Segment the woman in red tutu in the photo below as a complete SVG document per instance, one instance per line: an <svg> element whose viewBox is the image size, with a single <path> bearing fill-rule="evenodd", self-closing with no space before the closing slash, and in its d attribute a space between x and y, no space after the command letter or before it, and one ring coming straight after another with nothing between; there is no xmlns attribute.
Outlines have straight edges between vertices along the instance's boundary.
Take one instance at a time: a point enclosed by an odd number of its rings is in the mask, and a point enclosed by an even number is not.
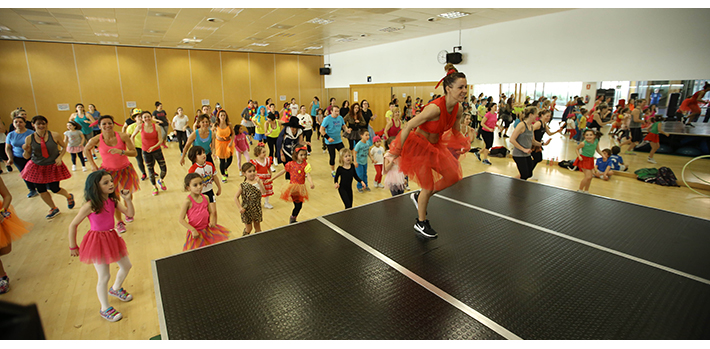
<svg viewBox="0 0 710 349"><path fill-rule="evenodd" d="M12 247L12 242L18 239L25 234L32 228L33 224L24 221L18 218L13 207L11 206L12 196L5 185L3 180L0 177L0 196L2 196L2 202L0 202L0 256L10 254ZM9 279L5 271L1 259L0 262L0 295L9 291Z"/></svg>
<svg viewBox="0 0 710 349"><path fill-rule="evenodd" d="M114 131L114 121L112 116L108 115L102 115L98 121L101 133L90 140L87 144L84 151L86 157L90 163L92 171L97 171L97 166L89 151L97 145L102 159L102 164L100 168L107 171L113 178L116 189L120 192L124 190L128 190L132 199L132 193L140 189L140 180L132 164L130 163L129 158L137 155L137 151L128 134ZM116 229L118 233L122 233L126 232L126 228L125 224L122 220L120 211L116 210L115 215L117 223ZM130 223L134 220L133 215L126 216L126 222Z"/></svg>
<svg viewBox="0 0 710 349"><path fill-rule="evenodd" d="M306 162L307 156L307 149L306 145L298 145L294 151L294 160L285 164L284 169L276 173L271 179L264 181L264 185L270 183L277 178L287 172L290 174L290 181L284 188L280 197L283 201L290 201L294 203L294 208L289 219L289 223L295 223L298 216L303 206L303 202L309 200L308 191L305 183L307 178L311 189L315 188L310 174L311 166Z"/></svg>
<svg viewBox="0 0 710 349"><path fill-rule="evenodd" d="M123 316L109 304L108 295L114 296L122 301L127 302L132 300L132 296L121 287L132 265L128 257L126 244L114 228L114 211L119 211L130 217L134 216L134 208L129 190L123 189L120 194L126 203L126 207L120 203L116 194L114 180L108 171L102 169L88 174L85 186L84 194L86 202L69 226L68 233L69 247L71 256L79 256L81 262L94 265L98 275L97 292L101 305L100 314L104 319L113 322L120 320ZM90 222L90 230L83 236L81 245L77 246L76 238L78 226L87 216ZM110 276L110 263L117 263L119 267L113 287L107 289Z"/></svg>
<svg viewBox="0 0 710 349"><path fill-rule="evenodd" d="M411 198L418 210L418 217L414 229L425 237L433 238L437 237L437 233L431 227L426 217L426 210L430 197L435 193L452 185L462 179L462 170L460 164L454 154L465 154L470 148L470 144L467 139L460 131L461 122L463 118L463 111L461 105L467 95L467 84L465 75L457 71L452 64L448 64L444 67L448 74L438 83L443 83L444 96L431 101L420 114L409 121L391 144L390 152L394 155L400 157L400 170L407 175L421 186L421 191L412 194Z"/></svg>
<svg viewBox="0 0 710 349"><path fill-rule="evenodd" d="M71 175L63 162L62 158L66 151L66 146L58 133L47 130L47 120L44 116L38 115L31 120L36 133L26 138L24 149L23 157L30 160L21 173L21 177L38 192L45 203L50 207L50 211L46 218L51 219L57 216L60 212L49 193L48 189L54 193L66 197L68 208L72 209L75 204L73 195L59 186L60 180L70 179Z"/></svg>

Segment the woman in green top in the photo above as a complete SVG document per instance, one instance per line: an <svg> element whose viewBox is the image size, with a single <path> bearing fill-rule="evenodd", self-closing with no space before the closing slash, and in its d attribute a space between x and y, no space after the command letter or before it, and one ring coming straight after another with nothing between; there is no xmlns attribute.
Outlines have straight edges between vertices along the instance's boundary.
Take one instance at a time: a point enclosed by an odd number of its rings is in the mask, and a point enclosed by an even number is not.
<svg viewBox="0 0 710 349"><path fill-rule="evenodd" d="M191 133L184 148L180 161L180 166L184 165L184 159L187 154L191 146L202 146L205 150L207 157L207 162L214 163L211 155L215 147L215 139L210 128L210 116L203 114L197 119L196 124L200 126L196 131Z"/></svg>
<svg viewBox="0 0 710 349"><path fill-rule="evenodd" d="M93 129L91 125L95 120L93 116L89 113L84 111L84 107L82 103L77 103L75 107L76 109L76 113L74 113L70 116L69 121L74 121L78 123L81 127L81 131L84 135L84 146L87 141L93 137Z"/></svg>
<svg viewBox="0 0 710 349"><path fill-rule="evenodd" d="M599 140L593 130L589 129L585 130L583 135L584 139L576 148L577 158L574 165L581 169L584 173L584 177L580 183L578 192L588 193L590 184L593 176L594 162L594 157L595 151L600 154L601 154L599 147Z"/></svg>
<svg viewBox="0 0 710 349"><path fill-rule="evenodd" d="M269 157L272 158L272 164L271 168L272 172L276 172L273 164L280 162L279 156L274 156L278 137L281 131L281 125L278 121L278 113L274 112L270 112L267 117L266 126L266 140L268 145L269 151Z"/></svg>

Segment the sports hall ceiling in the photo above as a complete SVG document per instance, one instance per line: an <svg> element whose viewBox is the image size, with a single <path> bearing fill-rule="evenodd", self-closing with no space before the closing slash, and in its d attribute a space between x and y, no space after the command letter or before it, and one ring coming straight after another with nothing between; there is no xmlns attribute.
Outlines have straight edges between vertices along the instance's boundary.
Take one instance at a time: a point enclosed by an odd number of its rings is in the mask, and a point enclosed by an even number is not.
<svg viewBox="0 0 710 349"><path fill-rule="evenodd" d="M568 9L462 8L262 8L96 8L90 9L68 8L37 8L19 9L1 8L0 13L0 39L154 47L208 49L219 50L322 55L393 42L440 33L472 28L563 11ZM459 18L449 19L439 16L454 11L470 14Z"/></svg>

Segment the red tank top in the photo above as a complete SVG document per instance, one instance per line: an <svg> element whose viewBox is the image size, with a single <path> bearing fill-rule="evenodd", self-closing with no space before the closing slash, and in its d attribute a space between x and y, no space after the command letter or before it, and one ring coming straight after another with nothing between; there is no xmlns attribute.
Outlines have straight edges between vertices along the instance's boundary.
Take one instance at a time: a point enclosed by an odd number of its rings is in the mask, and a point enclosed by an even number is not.
<svg viewBox="0 0 710 349"><path fill-rule="evenodd" d="M400 127L394 126L394 122L393 120L393 124L389 129L387 133L387 136L390 137L394 137L400 132L401 128L401 124L400 123Z"/></svg>
<svg viewBox="0 0 710 349"><path fill-rule="evenodd" d="M433 121L429 121L418 127L427 132L429 133L441 134L447 130L451 129L456 121L456 117L458 112L459 104L457 103L453 110L451 114L448 113L446 106L445 95L429 103L437 105L440 109L440 115L438 120Z"/></svg>
<svg viewBox="0 0 710 349"><path fill-rule="evenodd" d="M142 149L147 150L154 146L158 143L158 136L157 127L154 123L153 128L153 132L149 133L145 132L145 122L141 126L141 135Z"/></svg>

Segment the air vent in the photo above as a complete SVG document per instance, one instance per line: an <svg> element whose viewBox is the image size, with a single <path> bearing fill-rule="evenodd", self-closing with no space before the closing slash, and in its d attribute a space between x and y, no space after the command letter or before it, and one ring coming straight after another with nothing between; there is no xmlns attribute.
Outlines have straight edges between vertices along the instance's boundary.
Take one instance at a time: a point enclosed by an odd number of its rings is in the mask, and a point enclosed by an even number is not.
<svg viewBox="0 0 710 349"><path fill-rule="evenodd" d="M118 34L114 33L93 33L97 36L106 37L118 37Z"/></svg>
<svg viewBox="0 0 710 349"><path fill-rule="evenodd" d="M385 32L395 32L404 29L404 27L400 28L388 27L384 28L378 30L380 31Z"/></svg>
<svg viewBox="0 0 710 349"><path fill-rule="evenodd" d="M450 12L444 13L437 15L440 17L447 19L455 19L470 15L470 13L456 11L452 11Z"/></svg>
<svg viewBox="0 0 710 349"><path fill-rule="evenodd" d="M192 38L185 38L180 41L184 44L190 44L199 43L203 40L202 39Z"/></svg>
<svg viewBox="0 0 710 349"><path fill-rule="evenodd" d="M416 19L401 17L394 19L389 21L389 22L400 23L405 23L412 22L416 21Z"/></svg>

